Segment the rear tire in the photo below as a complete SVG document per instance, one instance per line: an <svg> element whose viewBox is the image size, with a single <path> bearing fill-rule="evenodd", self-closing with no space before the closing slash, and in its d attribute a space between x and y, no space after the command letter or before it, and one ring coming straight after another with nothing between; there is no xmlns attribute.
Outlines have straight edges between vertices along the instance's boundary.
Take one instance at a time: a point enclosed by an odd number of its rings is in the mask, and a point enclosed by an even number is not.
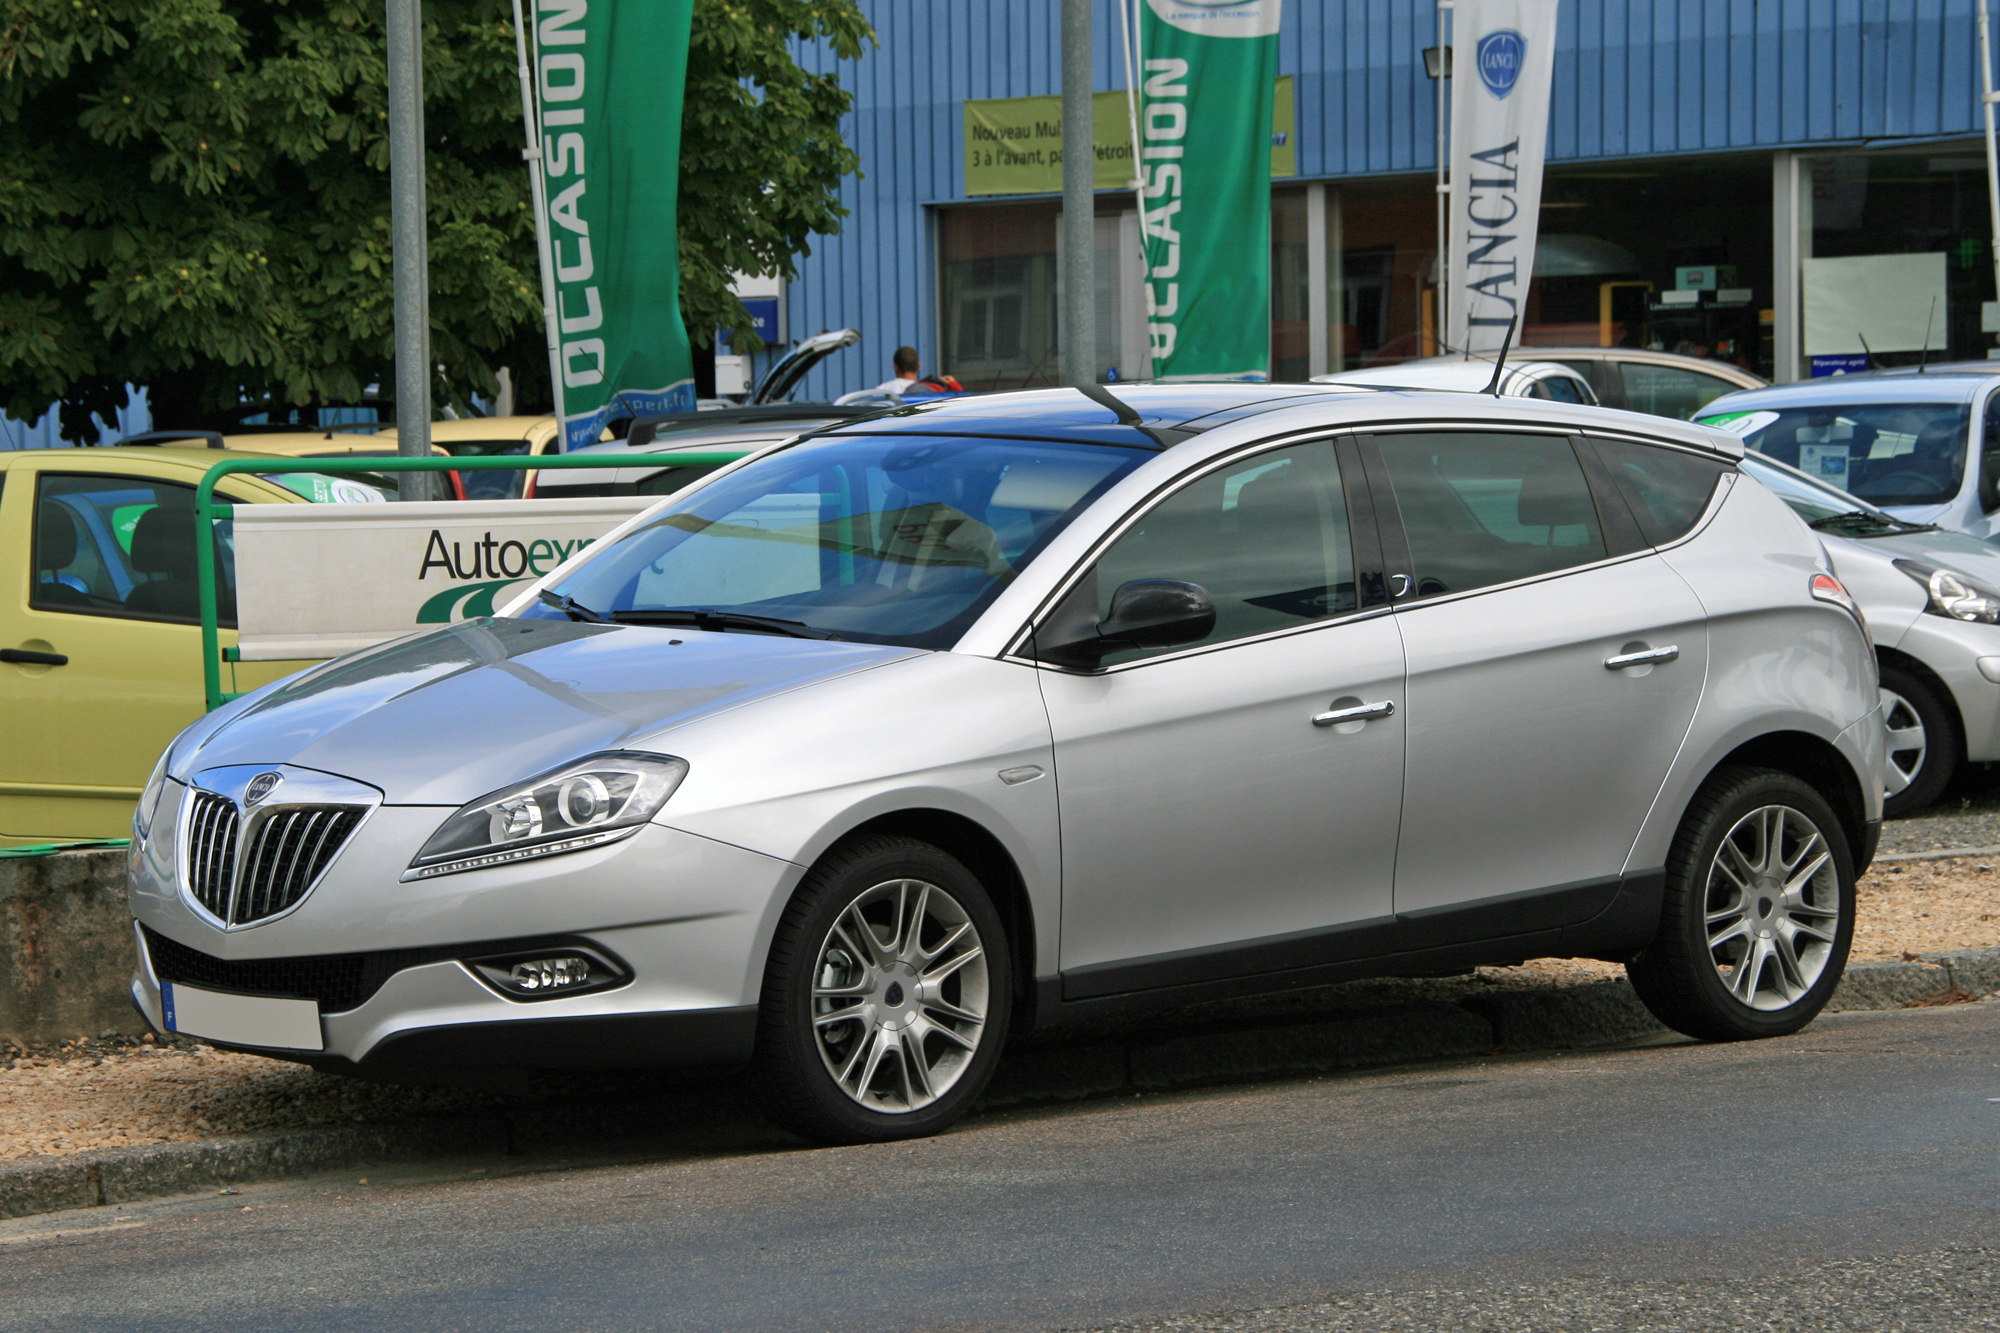
<svg viewBox="0 0 2000 1333"><path fill-rule="evenodd" d="M1800 779L1771 769L1735 768L1716 773L1691 802L1670 851L1660 925L1654 941L1626 967L1632 984L1646 1006L1666 1025L1696 1038L1721 1041L1781 1035L1803 1028L1824 1007L1843 974L1854 926L1855 878L1847 838L1827 801Z"/></svg>
<svg viewBox="0 0 2000 1333"><path fill-rule="evenodd" d="M1933 684L1916 674L1886 665L1881 672L1881 696L1885 723L1891 735L1885 765L1889 788L1884 804L1884 818L1899 818L1932 803L1942 794L1959 765L1962 747L1954 714Z"/></svg>
<svg viewBox="0 0 2000 1333"><path fill-rule="evenodd" d="M763 987L753 1079L768 1114L782 1126L813 1142L836 1144L889 1141L937 1134L961 1117L991 1077L1009 1021L1012 980L1008 942L985 887L960 862L934 846L906 837L866 836L837 847L811 870L778 924Z"/></svg>

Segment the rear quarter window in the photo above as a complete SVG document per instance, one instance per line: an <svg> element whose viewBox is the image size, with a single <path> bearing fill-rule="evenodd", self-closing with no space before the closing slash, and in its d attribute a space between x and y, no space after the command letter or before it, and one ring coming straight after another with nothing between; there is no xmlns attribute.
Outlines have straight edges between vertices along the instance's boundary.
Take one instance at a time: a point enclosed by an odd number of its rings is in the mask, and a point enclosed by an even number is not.
<svg viewBox="0 0 2000 1333"><path fill-rule="evenodd" d="M1611 472L1646 540L1656 546L1675 541L1690 531L1706 509L1721 476L1731 469L1726 462L1667 447L1597 439L1590 441Z"/></svg>

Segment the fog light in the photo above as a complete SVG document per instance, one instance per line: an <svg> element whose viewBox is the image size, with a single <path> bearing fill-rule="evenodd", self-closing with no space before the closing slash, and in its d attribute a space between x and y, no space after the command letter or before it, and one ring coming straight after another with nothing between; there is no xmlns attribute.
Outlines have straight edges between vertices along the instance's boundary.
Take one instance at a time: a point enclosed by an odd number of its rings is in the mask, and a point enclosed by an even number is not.
<svg viewBox="0 0 2000 1333"><path fill-rule="evenodd" d="M598 951L572 948L469 960L464 962L484 983L512 1000L545 1000L619 985L630 979L630 972Z"/></svg>
<svg viewBox="0 0 2000 1333"><path fill-rule="evenodd" d="M511 970L510 982L514 988L527 992L578 986L588 982L591 970L589 959L577 956L539 959L515 964Z"/></svg>

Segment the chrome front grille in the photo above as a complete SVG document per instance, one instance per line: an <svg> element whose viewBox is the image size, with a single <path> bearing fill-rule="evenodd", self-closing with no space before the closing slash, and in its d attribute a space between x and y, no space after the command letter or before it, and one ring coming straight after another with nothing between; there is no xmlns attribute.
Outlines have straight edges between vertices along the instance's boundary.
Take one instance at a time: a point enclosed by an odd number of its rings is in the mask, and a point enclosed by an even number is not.
<svg viewBox="0 0 2000 1333"><path fill-rule="evenodd" d="M249 924L285 912L303 898L360 823L367 807L340 805L293 805L251 810L247 817L226 797L198 789L193 792L186 837L186 877L191 894L214 918L230 926Z"/></svg>
<svg viewBox="0 0 2000 1333"><path fill-rule="evenodd" d="M188 886L195 899L214 916L227 923L235 875L235 861L239 829L236 804L225 797L197 789L191 792L191 807L186 834L186 875Z"/></svg>

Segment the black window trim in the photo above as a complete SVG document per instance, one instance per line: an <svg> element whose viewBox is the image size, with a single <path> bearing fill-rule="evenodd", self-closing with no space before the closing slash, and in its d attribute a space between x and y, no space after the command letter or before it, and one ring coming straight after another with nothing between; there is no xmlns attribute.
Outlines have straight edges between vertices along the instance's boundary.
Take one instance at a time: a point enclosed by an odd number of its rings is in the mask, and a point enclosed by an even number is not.
<svg viewBox="0 0 2000 1333"><path fill-rule="evenodd" d="M1394 609L1388 605L1364 605L1357 611L1214 643L1207 643L1085 671L1036 659L1031 652L1034 633L1062 604L1110 545L1168 498L1205 477L1258 454L1321 443L1331 446L1340 472L1342 492L1348 496L1349 535L1356 569L1357 597L1360 601L1364 542L1361 524L1364 514L1369 539L1367 544L1379 563L1381 528L1371 494L1365 508L1358 510L1353 495L1356 479L1347 473L1348 456L1339 451L1340 442L1355 440L1351 429L1319 429L1249 442L1166 479L1105 530L1063 575L1024 622L1000 655L1001 659L1067 675L1102 676L1157 663L1175 661L1388 615Z"/></svg>

